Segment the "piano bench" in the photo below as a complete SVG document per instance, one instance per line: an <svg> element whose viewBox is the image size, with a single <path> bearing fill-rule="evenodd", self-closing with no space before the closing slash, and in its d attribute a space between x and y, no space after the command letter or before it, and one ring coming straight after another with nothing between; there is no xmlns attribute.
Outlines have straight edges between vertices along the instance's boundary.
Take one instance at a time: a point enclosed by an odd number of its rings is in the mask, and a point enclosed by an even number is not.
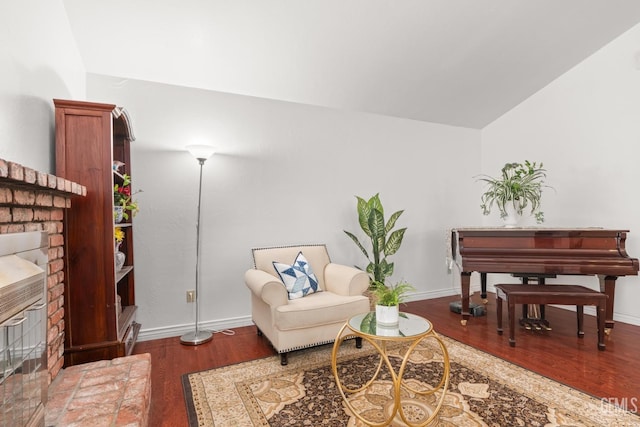
<svg viewBox="0 0 640 427"><path fill-rule="evenodd" d="M578 337L582 338L584 334L583 329L583 305L593 305L597 307L598 343L598 350L605 350L604 336L605 332L605 315L607 295L583 286L575 285L536 285L514 284L495 284L497 308L497 333L502 336L502 305L503 299L508 306L509 338L510 347L515 347L515 304L551 304L576 305L578 332Z"/></svg>

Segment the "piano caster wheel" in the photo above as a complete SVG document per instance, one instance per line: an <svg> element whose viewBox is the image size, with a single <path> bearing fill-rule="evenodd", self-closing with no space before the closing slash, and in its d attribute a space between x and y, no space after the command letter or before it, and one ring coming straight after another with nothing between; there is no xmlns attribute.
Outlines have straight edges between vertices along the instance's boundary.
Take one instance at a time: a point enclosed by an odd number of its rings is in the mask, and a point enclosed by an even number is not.
<svg viewBox="0 0 640 427"><path fill-rule="evenodd" d="M466 326L467 325L467 321L466 319L462 319L460 322L462 326Z"/></svg>
<svg viewBox="0 0 640 427"><path fill-rule="evenodd" d="M485 297L482 301L484 305L487 305L488 303L488 299L486 298Z"/></svg>
<svg viewBox="0 0 640 427"><path fill-rule="evenodd" d="M612 328L605 328L604 333L605 331L605 335L609 336L611 334L612 330Z"/></svg>

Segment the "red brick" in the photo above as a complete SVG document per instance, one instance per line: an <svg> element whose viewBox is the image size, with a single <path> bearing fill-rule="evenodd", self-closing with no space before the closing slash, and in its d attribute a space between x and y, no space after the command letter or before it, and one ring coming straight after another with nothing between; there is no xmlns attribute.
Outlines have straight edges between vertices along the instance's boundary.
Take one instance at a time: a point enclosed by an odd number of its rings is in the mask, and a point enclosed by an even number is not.
<svg viewBox="0 0 640 427"><path fill-rule="evenodd" d="M38 222L33 222L25 224L24 225L24 231L28 232L35 231L42 231L42 224Z"/></svg>
<svg viewBox="0 0 640 427"><path fill-rule="evenodd" d="M64 189L65 191L71 193L72 191L72 182L68 180L65 180L65 184Z"/></svg>
<svg viewBox="0 0 640 427"><path fill-rule="evenodd" d="M60 281L57 275L58 274L52 274L47 277L47 288L50 289L51 289L57 285Z"/></svg>
<svg viewBox="0 0 640 427"><path fill-rule="evenodd" d="M51 219L51 211L47 209L43 209L37 208L33 210L34 220L35 221L46 221Z"/></svg>
<svg viewBox="0 0 640 427"><path fill-rule="evenodd" d="M52 209L50 215L51 220L58 221L62 221L64 218L64 211L61 209Z"/></svg>
<svg viewBox="0 0 640 427"><path fill-rule="evenodd" d="M14 203L18 205L30 206L35 204L36 197L34 191L29 191L16 189L13 193L14 195Z"/></svg>
<svg viewBox="0 0 640 427"><path fill-rule="evenodd" d="M49 293L50 297L49 298L51 301L56 300L58 300L60 296L64 295L64 284L62 283L58 283L57 285L51 288L50 287Z"/></svg>
<svg viewBox="0 0 640 427"><path fill-rule="evenodd" d="M66 208L66 198L58 195L55 195L53 198L53 206L57 208Z"/></svg>
<svg viewBox="0 0 640 427"><path fill-rule="evenodd" d="M37 175L36 180L38 185L42 187L47 187L48 183L48 174L43 172L38 172L40 171L36 172Z"/></svg>
<svg viewBox="0 0 640 427"><path fill-rule="evenodd" d="M58 305L57 301L49 301L48 305L47 306L48 316L50 316L54 313L59 309L59 305Z"/></svg>
<svg viewBox="0 0 640 427"><path fill-rule="evenodd" d="M47 186L50 188L55 189L57 188L57 177L55 176L56 175L48 174L47 182Z"/></svg>
<svg viewBox="0 0 640 427"><path fill-rule="evenodd" d="M22 165L12 162L8 162L8 174L9 178L14 179L12 180L23 181L24 179L24 169Z"/></svg>
<svg viewBox="0 0 640 427"><path fill-rule="evenodd" d="M4 177L4 178L8 177L8 171L9 169L8 164L5 160L1 159L0 160L0 177Z"/></svg>
<svg viewBox="0 0 640 427"><path fill-rule="evenodd" d="M65 185L65 179L61 177L56 177L56 186L55 188L61 191L64 191Z"/></svg>
<svg viewBox="0 0 640 427"><path fill-rule="evenodd" d="M0 223L8 223L12 222L12 220L11 209L7 207L0 207Z"/></svg>
<svg viewBox="0 0 640 427"><path fill-rule="evenodd" d="M51 274L55 272L63 270L64 264L63 260L59 259L53 261L49 262L49 273Z"/></svg>
<svg viewBox="0 0 640 427"><path fill-rule="evenodd" d="M58 256L58 248L49 248L48 253L48 258L49 260L53 260L61 257Z"/></svg>
<svg viewBox="0 0 640 427"><path fill-rule="evenodd" d="M61 222L60 225L60 230L58 227L58 223L56 222L44 222L42 223L43 231L46 231L49 235L53 234L57 234L62 232L61 227Z"/></svg>
<svg viewBox="0 0 640 427"><path fill-rule="evenodd" d="M36 195L35 204L38 206L48 207L53 206L53 196L50 194L39 192Z"/></svg>
<svg viewBox="0 0 640 427"><path fill-rule="evenodd" d="M7 233L13 233L24 232L25 230L25 228L23 224L18 224L12 223L7 226Z"/></svg>
<svg viewBox="0 0 640 427"><path fill-rule="evenodd" d="M47 334L47 341L50 342L54 340L57 336L58 334L58 330L57 326L53 323L49 322Z"/></svg>
<svg viewBox="0 0 640 427"><path fill-rule="evenodd" d="M62 234L52 234L54 235L49 235L49 246L52 247L56 247L64 245L64 238Z"/></svg>
<svg viewBox="0 0 640 427"><path fill-rule="evenodd" d="M27 208L21 208L13 207L12 210L13 222L28 222L33 221L34 216L33 213L33 209Z"/></svg>
<svg viewBox="0 0 640 427"><path fill-rule="evenodd" d="M60 309L50 316L49 319L52 325L56 325L58 324L60 320L64 318L64 308L60 308Z"/></svg>
<svg viewBox="0 0 640 427"><path fill-rule="evenodd" d="M12 203L13 199L13 195L12 191L8 188L0 188L0 203Z"/></svg>
<svg viewBox="0 0 640 427"><path fill-rule="evenodd" d="M36 182L36 171L30 168L26 167L25 166L23 170L24 176L24 182L31 184L35 184Z"/></svg>

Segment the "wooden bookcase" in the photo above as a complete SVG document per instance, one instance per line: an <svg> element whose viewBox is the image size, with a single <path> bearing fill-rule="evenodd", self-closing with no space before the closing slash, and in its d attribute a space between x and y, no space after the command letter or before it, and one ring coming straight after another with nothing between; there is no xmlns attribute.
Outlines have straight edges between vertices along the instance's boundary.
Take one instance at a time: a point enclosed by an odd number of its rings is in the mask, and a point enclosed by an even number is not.
<svg viewBox="0 0 640 427"><path fill-rule="evenodd" d="M64 221L65 251L65 355L65 366L129 355L133 349L141 326L136 321L135 287L132 214L125 223L114 224L114 211L113 188L115 183L121 183L123 173L131 176L130 144L134 139L129 116L125 110L115 105L55 99L56 175L87 186L87 196L76 200L66 214ZM120 226L126 235L120 249L125 255L125 266L116 272L114 226ZM119 175L113 170L114 159L124 163Z"/></svg>

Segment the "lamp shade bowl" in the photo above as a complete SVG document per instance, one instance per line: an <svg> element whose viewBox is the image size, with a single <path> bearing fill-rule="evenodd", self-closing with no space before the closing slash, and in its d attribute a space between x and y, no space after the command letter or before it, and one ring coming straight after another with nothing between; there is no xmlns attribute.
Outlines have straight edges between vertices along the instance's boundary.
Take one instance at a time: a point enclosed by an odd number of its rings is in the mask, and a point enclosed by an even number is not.
<svg viewBox="0 0 640 427"><path fill-rule="evenodd" d="M212 156L216 151L215 147L208 145L189 145L185 147L187 151L197 159L200 160L206 160Z"/></svg>

